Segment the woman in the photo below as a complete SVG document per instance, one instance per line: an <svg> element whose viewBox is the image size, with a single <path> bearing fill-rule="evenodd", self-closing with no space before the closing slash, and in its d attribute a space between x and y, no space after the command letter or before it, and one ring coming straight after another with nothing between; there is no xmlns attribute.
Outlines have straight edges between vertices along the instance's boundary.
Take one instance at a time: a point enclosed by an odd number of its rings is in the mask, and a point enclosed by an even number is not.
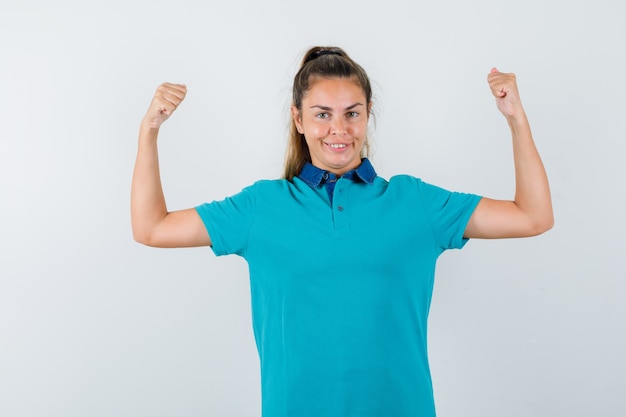
<svg viewBox="0 0 626 417"><path fill-rule="evenodd" d="M143 244L161 247L211 246L216 255L237 254L247 259L250 271L254 332L261 363L263 416L435 416L426 345L426 326L434 279L436 258L446 249L463 247L469 238L505 238L537 235L551 229L553 218L548 181L521 104L514 75L492 70L487 79L499 109L507 120L512 134L516 177L515 201L503 201L448 191L403 174L388 181L377 176L367 157L367 127L372 108L371 86L366 72L341 49L316 47L308 51L294 80L291 130L284 180L260 181L229 198L182 211L167 212L160 181L157 151L158 129L184 99L186 86L163 83L157 90L140 129L139 146L132 186L131 210L134 239Z"/></svg>

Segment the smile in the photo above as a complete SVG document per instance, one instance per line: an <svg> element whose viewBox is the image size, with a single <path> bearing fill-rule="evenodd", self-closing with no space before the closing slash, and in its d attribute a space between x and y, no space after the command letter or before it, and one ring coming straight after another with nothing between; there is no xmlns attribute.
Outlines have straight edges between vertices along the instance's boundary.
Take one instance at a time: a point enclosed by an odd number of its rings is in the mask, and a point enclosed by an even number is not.
<svg viewBox="0 0 626 417"><path fill-rule="evenodd" d="M328 144L328 146L334 149L340 149L344 148L348 146L347 144Z"/></svg>

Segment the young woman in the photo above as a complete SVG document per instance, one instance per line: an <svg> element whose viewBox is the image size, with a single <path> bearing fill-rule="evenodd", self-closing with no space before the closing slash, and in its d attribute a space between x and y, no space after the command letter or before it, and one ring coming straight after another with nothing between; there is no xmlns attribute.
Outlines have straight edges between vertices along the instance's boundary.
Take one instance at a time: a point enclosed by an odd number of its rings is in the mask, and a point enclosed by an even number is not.
<svg viewBox="0 0 626 417"><path fill-rule="evenodd" d="M211 246L216 255L238 254L249 263L255 338L261 362L263 416L435 416L435 410L427 355L426 328L437 257L446 249L463 247L469 238L507 238L537 235L551 229L553 218L548 181L518 94L515 76L492 69L488 77L489 87L512 132L516 180L515 201L501 201L442 189L403 174L386 180L378 176L367 158L367 125L373 105L370 82L364 70L339 47L315 47L308 51L294 80L291 130L284 179L260 181L225 200L175 212L167 212L158 166L157 137L159 128L185 98L186 86L166 83L159 87L141 124L138 152L132 186L131 211L134 239L143 244L161 247Z"/></svg>

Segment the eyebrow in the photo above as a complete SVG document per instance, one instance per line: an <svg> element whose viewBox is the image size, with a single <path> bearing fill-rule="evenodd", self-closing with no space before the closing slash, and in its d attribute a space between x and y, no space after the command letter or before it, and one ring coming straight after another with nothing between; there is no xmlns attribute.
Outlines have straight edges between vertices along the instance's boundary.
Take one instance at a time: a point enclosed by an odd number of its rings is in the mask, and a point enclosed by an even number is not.
<svg viewBox="0 0 626 417"><path fill-rule="evenodd" d="M309 107L312 109L314 108L318 108L325 111L330 111L334 110L330 107L319 105L314 105ZM359 106L363 106L363 103L358 102L344 109L347 111L351 110Z"/></svg>

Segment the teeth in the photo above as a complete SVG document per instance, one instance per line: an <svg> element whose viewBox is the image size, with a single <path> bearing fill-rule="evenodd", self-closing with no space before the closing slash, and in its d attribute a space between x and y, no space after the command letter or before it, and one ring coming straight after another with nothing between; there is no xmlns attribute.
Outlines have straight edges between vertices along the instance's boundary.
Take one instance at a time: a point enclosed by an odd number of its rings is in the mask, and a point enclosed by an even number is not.
<svg viewBox="0 0 626 417"><path fill-rule="evenodd" d="M345 148L348 145L344 144L330 144L329 146L335 149Z"/></svg>

